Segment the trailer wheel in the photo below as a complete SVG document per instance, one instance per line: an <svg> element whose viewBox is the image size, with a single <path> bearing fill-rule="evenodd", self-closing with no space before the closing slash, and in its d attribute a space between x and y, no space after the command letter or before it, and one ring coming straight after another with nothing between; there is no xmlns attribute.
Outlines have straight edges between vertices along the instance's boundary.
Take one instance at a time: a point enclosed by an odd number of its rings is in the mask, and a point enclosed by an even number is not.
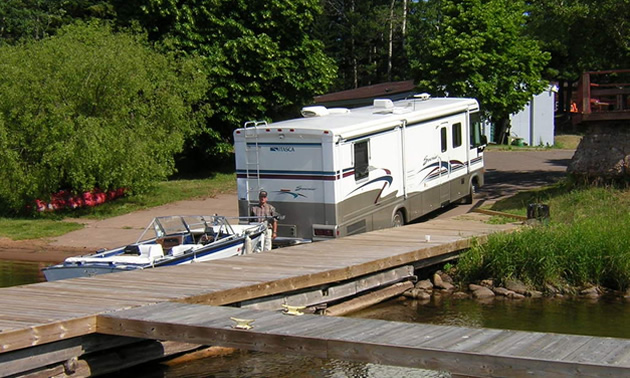
<svg viewBox="0 0 630 378"><path fill-rule="evenodd" d="M405 224L404 220L404 216L401 210L398 210L394 215L392 221L392 226L395 227L400 227L404 225Z"/></svg>

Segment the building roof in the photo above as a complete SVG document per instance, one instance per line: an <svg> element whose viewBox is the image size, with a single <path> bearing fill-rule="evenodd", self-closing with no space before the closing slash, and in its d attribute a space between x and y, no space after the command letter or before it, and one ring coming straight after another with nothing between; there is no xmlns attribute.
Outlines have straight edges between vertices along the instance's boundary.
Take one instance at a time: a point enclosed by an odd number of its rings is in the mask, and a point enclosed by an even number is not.
<svg viewBox="0 0 630 378"><path fill-rule="evenodd" d="M314 103L329 106L341 106L352 107L363 106L371 104L373 99L380 98L387 98L393 100L398 100L409 96L414 93L415 86L412 79L406 81L402 81L382 83L358 88L354 89L331 93L314 97Z"/></svg>

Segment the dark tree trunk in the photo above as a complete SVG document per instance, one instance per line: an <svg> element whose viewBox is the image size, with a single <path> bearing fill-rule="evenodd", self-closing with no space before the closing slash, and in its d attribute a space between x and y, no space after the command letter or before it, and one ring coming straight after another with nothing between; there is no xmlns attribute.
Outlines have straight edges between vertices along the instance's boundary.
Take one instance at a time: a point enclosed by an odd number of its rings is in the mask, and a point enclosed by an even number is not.
<svg viewBox="0 0 630 378"><path fill-rule="evenodd" d="M510 122L509 117L501 117L501 118L494 120L494 141L498 144L507 144L511 125Z"/></svg>

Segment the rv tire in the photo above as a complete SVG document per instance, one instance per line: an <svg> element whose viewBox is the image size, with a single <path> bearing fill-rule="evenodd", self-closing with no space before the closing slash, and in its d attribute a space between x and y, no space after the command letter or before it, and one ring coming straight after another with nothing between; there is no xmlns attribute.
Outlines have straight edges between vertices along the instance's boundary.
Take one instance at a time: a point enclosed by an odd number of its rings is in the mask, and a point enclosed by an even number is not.
<svg viewBox="0 0 630 378"><path fill-rule="evenodd" d="M471 182L468 195L464 197L462 202L465 204L472 204L474 199L474 196L477 190L477 186L475 181L471 181Z"/></svg>
<svg viewBox="0 0 630 378"><path fill-rule="evenodd" d="M398 210L394 215L392 221L392 226L395 227L399 227L404 225L405 224L403 212L400 210Z"/></svg>

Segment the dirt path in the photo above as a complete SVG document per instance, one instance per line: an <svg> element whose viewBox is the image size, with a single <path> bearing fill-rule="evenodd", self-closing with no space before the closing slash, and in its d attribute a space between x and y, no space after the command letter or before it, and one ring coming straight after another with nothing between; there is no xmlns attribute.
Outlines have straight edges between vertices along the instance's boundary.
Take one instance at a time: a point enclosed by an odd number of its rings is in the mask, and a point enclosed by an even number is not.
<svg viewBox="0 0 630 378"><path fill-rule="evenodd" d="M177 202L100 221L78 220L86 224L84 228L56 238L21 241L14 241L0 237L0 259L29 261L58 262L70 256L90 253L102 248L110 248L135 242L149 222L156 216L177 215L208 215L217 214L230 217L238 215L236 194L225 194L210 198ZM550 150L546 151L512 151L508 152L492 151L486 153L486 184L479 193L480 201L492 201L514 194L519 191L545 185L564 177L567 166L575 151L569 150ZM437 215L439 217L450 217L468 212L472 206L455 206Z"/></svg>

